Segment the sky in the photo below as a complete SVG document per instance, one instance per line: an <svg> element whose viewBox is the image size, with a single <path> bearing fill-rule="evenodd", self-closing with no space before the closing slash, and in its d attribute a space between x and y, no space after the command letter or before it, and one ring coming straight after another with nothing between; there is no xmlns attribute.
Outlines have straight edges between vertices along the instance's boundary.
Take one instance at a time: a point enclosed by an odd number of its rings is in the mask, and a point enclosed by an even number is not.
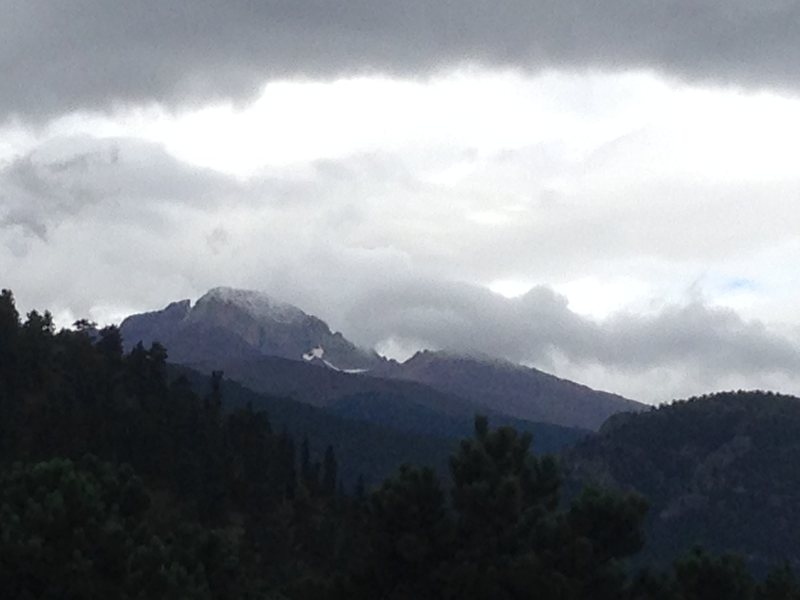
<svg viewBox="0 0 800 600"><path fill-rule="evenodd" d="M800 4L786 0L668 0L386 1L252 0L113 3L97 1L0 0L0 266L0 287L13 289L21 310L50 309L61 326L84 316L103 324L223 285L260 290L323 318L355 342L401 359L422 348L488 353L588 384L652 403L725 389L760 388L800 394L800 173L796 167L800 149Z"/></svg>

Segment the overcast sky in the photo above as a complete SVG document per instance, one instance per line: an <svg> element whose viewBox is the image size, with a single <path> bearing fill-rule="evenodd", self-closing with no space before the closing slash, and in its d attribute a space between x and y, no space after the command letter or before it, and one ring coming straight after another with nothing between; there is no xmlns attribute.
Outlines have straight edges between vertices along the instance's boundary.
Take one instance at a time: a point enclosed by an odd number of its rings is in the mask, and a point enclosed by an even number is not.
<svg viewBox="0 0 800 600"><path fill-rule="evenodd" d="M800 4L787 0L672 0L380 1L107 1L0 0L0 286L13 289L23 310L50 308L63 326L82 316L105 323L222 285L260 289L324 318L355 341L401 359L421 347L486 352L652 403L727 388L770 388L800 394L800 41Z"/></svg>

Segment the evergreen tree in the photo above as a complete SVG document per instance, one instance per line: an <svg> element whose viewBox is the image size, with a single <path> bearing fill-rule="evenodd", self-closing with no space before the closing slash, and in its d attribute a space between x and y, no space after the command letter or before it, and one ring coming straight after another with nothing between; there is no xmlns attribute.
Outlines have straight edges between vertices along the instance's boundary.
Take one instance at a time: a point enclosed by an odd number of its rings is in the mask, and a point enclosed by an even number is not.
<svg viewBox="0 0 800 600"><path fill-rule="evenodd" d="M793 570L787 563L780 567L773 569L762 582L758 585L756 595L756 600L800 600L800 587L798 584L797 578Z"/></svg>
<svg viewBox="0 0 800 600"><path fill-rule="evenodd" d="M682 600L706 600L710 598L717 598L727 600L750 600L754 593L754 582L743 561L740 557L725 555L718 557L712 557L700 549L695 549L687 556L675 562L674 569L677 584Z"/></svg>
<svg viewBox="0 0 800 600"><path fill-rule="evenodd" d="M332 446L327 446L322 463L312 462L309 438L302 439L298 474L294 439L285 430L276 435L265 413L223 405L223 373L213 372L206 395L197 395L185 375L170 380L165 347L139 344L124 355L118 329L87 325L56 333L50 314L33 311L21 323L10 291L0 292L0 588L8 598L206 598L215 600L284 598L503 599L530 598L585 600L800 600L799 586L789 566L776 570L757 585L741 559L695 552L675 562L670 572L643 571L631 580L625 561L643 546L642 523L647 506L641 497L585 489L569 504L559 501L560 477L554 458L531 455L531 437L509 428L490 430L486 418L476 418L474 438L462 441L452 459L448 485L428 468L406 466L367 496L361 477L353 499L336 495L339 467Z"/></svg>
<svg viewBox="0 0 800 600"><path fill-rule="evenodd" d="M337 463L332 445L328 445L324 456L322 482L322 491L326 496L331 497L336 494L337 478Z"/></svg>
<svg viewBox="0 0 800 600"><path fill-rule="evenodd" d="M372 495L369 505L369 523L371 536L370 563L364 587L376 597L399 599L438 598L442 587L440 567L449 555L453 538L453 524L446 510L445 495L438 480L432 470L403 466L397 476L384 482Z"/></svg>

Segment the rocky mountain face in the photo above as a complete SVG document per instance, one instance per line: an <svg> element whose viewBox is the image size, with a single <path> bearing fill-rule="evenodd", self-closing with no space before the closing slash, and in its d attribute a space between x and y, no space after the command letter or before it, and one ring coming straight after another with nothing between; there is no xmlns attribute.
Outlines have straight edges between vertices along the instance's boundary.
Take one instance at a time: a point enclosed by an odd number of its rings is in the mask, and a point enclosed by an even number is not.
<svg viewBox="0 0 800 600"><path fill-rule="evenodd" d="M753 565L762 567L788 559L796 569L800 564L800 447L800 398L760 392L737 392L719 394L677 402L637 414L618 415L609 419L598 435L587 437L567 454L564 461L568 477L575 487L588 483L638 491L650 501L645 559L669 560L695 543L715 552L734 552L748 559Z"/></svg>
<svg viewBox="0 0 800 600"><path fill-rule="evenodd" d="M121 332L127 346L132 346L140 341L147 345L157 340L168 348L172 361L185 364L252 359L261 356L273 356L316 363L338 370L355 370L370 369L381 361L377 354L358 348L337 332L332 332L325 322L291 305L279 302L260 292L215 287L199 299L193 306L189 300L172 303L163 310L130 316L121 323Z"/></svg>
<svg viewBox="0 0 800 600"><path fill-rule="evenodd" d="M378 414L375 407L382 406L379 420L390 421L397 405L410 413L423 407L451 417L470 418L476 413L595 431L611 413L641 409L643 405L531 369L494 359L467 357L438 352L421 352L404 363L387 360L372 352L357 347L338 332L332 332L324 321L261 293L227 288L214 288L192 305L188 300L176 302L159 311L131 316L120 325L126 346L158 341L167 347L171 361L204 370L222 369L229 377L263 393L289 397L321 407L346 406L348 414L363 412L365 416Z"/></svg>
<svg viewBox="0 0 800 600"><path fill-rule="evenodd" d="M453 394L491 407L496 411L522 419L560 424L597 430L609 416L622 412L643 410L645 406L617 395L599 391L537 370L501 360L484 357L473 357L442 352L422 351L403 363L387 362L379 367L383 376L423 383L443 392Z"/></svg>

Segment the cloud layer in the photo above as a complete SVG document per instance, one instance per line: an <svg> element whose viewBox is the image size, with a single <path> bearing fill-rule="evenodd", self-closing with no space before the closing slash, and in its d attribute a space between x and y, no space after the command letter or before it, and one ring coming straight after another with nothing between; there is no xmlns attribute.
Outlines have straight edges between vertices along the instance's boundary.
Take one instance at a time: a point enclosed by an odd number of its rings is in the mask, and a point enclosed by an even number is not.
<svg viewBox="0 0 800 600"><path fill-rule="evenodd" d="M304 76L319 77L373 73L422 76L468 63L536 72L546 69L654 70L690 80L755 87L767 86L795 90L800 82L800 46L796 42L800 5L790 0L671 0L657 3L637 0L514 0L500 3L483 0L446 1L404 0L330 2L313 0L228 1L186 0L168 3L146 0L133 4L86 0L65 3L54 0L0 0L0 75L0 114L38 117L82 109L105 109L115 103L195 103L223 97L241 98L253 95L267 79Z"/></svg>
<svg viewBox="0 0 800 600"><path fill-rule="evenodd" d="M681 304L671 304L649 314L633 314L623 310L599 322L571 311L567 299L547 287L538 287L519 298L507 299L473 286L416 281L371 292L356 306L347 322L351 330L364 342L381 345L389 334L394 347L429 347L482 353L557 371L568 364L570 373L586 374L596 368L616 375L615 384L646 399L667 399L666 394L698 393L698 386L725 387L737 381L756 381L763 385L795 378L800 371L800 345L755 321L747 322L730 309L709 306L698 300ZM655 381L645 381L656 371L682 373L683 381L674 389L657 389Z"/></svg>
<svg viewBox="0 0 800 600"><path fill-rule="evenodd" d="M52 308L63 324L82 316L104 321L200 294L217 284L261 289L323 317L360 343L403 353L426 347L485 353L544 368L566 377L652 402L727 387L775 387L800 393L800 352L793 330L745 317L703 296L709 285L732 294L749 293L756 282L747 278L701 281L701 289L646 307L612 302L606 316L593 318L575 311L567 297L548 286L538 286L519 298L507 299L473 283L507 273L545 273L557 284L556 270L563 270L567 278L604 271L611 282L614 269L641 276L631 255L644 250L661 263L671 278L685 262L709 265L745 245L748 257L767 242L752 226L759 214L737 228L735 221L726 222L727 236L702 235L709 223L691 223L700 207L676 205L654 191L650 205L637 208L623 197L598 211L568 195L514 208L511 219L487 219L480 211L504 213L505 197L492 207L474 185L444 186L413 176L398 157L377 154L311 163L304 171L273 169L245 182L173 159L158 146L133 139L58 138L8 162L0 171L0 284L16 290L22 309ZM660 240L659 205L684 229L683 244L672 252ZM784 217L773 209L765 226L778 233ZM765 276L770 262L756 262L751 270ZM619 210L638 223L634 234Z"/></svg>
<svg viewBox="0 0 800 600"><path fill-rule="evenodd" d="M52 308L62 324L84 315L104 322L224 285L262 289L319 315L362 343L402 353L424 346L489 353L542 367L589 384L653 401L726 387L775 387L800 393L798 356L800 220L796 157L800 152L800 43L800 4L786 0L681 0L385 1L251 0L117 3L97 0L0 0L0 284L16 290L22 309ZM504 282L528 294L508 300L485 290Z"/></svg>

